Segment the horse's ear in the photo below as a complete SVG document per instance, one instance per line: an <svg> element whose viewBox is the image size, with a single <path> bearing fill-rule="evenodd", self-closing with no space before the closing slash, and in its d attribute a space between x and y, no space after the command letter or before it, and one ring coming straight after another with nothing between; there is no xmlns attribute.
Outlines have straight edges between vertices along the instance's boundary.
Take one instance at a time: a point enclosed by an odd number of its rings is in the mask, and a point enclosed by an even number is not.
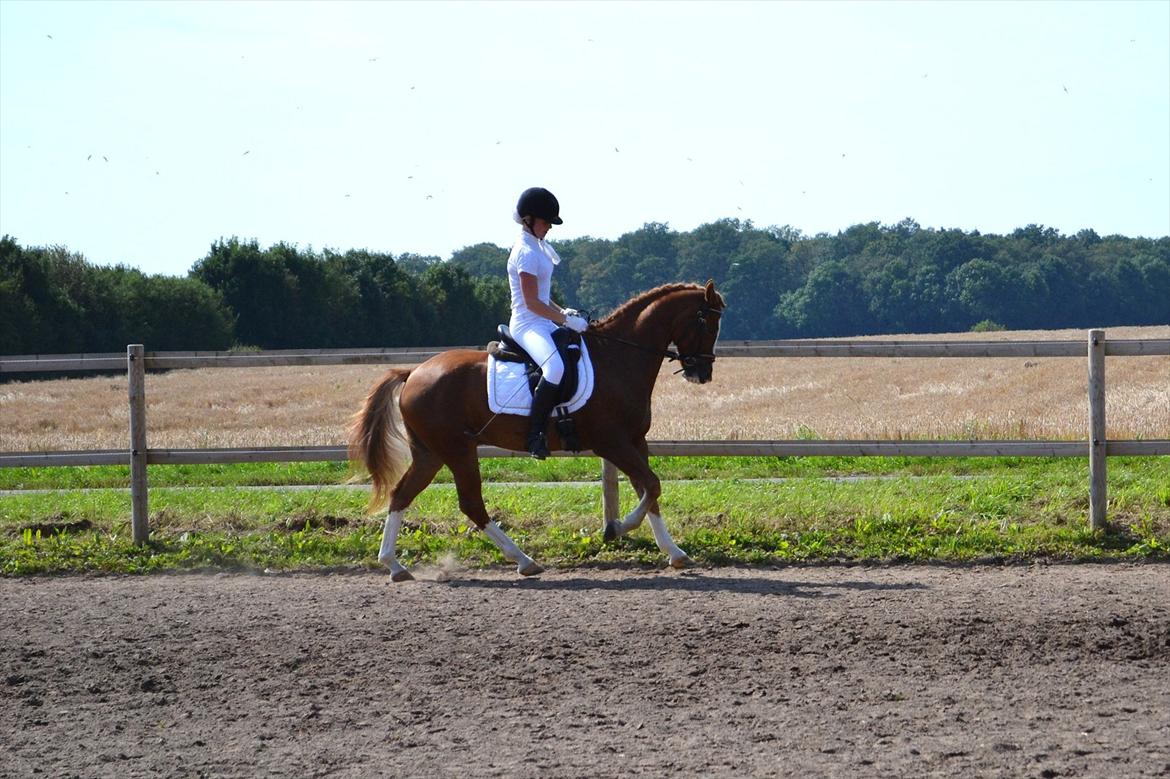
<svg viewBox="0 0 1170 779"><path fill-rule="evenodd" d="M713 279L709 279L705 286L705 299L708 304L715 304L718 300Z"/></svg>

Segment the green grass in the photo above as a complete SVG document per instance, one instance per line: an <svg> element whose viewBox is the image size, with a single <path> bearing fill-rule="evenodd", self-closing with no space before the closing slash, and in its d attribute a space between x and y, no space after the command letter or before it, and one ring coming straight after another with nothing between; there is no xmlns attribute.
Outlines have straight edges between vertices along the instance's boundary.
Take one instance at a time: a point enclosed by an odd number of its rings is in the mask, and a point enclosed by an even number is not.
<svg viewBox="0 0 1170 779"><path fill-rule="evenodd" d="M1109 458L1109 530L1095 534L1087 529L1087 465L1080 458L655 458L654 466L664 480L662 512L677 542L700 564L764 564L837 560L904 561L999 559L1170 559L1170 458ZM7 575L62 572L138 572L195 568L288 570L373 567L381 532L381 516L365 517L367 490L341 486L292 491L253 485L340 484L348 476L344 463L150 467L151 540L144 548L130 543L130 499L125 489L128 469L116 467L0 469L0 489L46 489L52 492L0 496L0 572ZM542 463L516 458L484 461L485 499L490 510L529 554L548 566L624 564L655 566L665 563L646 526L609 546L601 541L599 465L594 459L553 459ZM463 521L447 472L412 505L398 548L407 565L434 562L450 554L470 566L503 564L497 549ZM632 509L634 494L622 484L622 512ZM833 481L823 476L882 476L861 481Z"/></svg>
<svg viewBox="0 0 1170 779"><path fill-rule="evenodd" d="M760 457L653 457L654 468L663 480L730 478L777 478L849 476L853 475L916 476L943 474L979 475L1000 473L1006 470L1085 472L1086 461L1078 458L1011 458L861 457ZM254 463L223 465L150 466L149 473L150 487L195 486L199 487L342 484L351 475L348 464L332 462L307 463ZM61 489L128 487L130 469L126 466L90 466L41 468L0 468L0 490ZM541 462L523 458L494 458L481 461L484 482L567 482L599 480L601 464L593 457L576 458L554 458ZM450 473L443 469L435 483L451 483Z"/></svg>

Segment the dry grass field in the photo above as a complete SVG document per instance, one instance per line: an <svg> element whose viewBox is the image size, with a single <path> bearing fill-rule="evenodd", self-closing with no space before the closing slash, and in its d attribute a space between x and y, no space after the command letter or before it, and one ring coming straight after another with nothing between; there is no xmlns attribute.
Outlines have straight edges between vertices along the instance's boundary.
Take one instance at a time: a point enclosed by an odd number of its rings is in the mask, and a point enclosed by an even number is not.
<svg viewBox="0 0 1170 779"><path fill-rule="evenodd" d="M727 358L716 363L714 383L698 387L680 380L666 364L655 392L652 440L784 439L811 437L832 439L1085 439L1088 421L1086 359L1069 358L967 359L947 358ZM203 369L148 375L148 445L163 448L188 448L343 444L347 420L384 368L380 366L330 366L309 368ZM127 445L128 413L125 377L98 377L0 384L0 452L120 448ZM1110 358L1106 361L1108 437L1117 439L1170 437L1170 357ZM1083 340L1084 330L881 337L923 340ZM1108 329L1110 339L1170 337L1170 326Z"/></svg>

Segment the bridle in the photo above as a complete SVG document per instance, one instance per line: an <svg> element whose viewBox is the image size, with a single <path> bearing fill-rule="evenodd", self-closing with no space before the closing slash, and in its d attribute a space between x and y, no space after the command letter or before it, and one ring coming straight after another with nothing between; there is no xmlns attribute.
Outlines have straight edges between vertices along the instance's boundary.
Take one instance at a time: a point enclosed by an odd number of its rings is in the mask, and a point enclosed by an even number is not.
<svg viewBox="0 0 1170 779"><path fill-rule="evenodd" d="M682 353L678 350L670 349L661 350L645 346L632 341L590 330L586 330L583 335L626 345L651 354L659 355L670 361L678 361L682 367L675 374L692 369L702 360L712 364L717 357L713 354L699 352L689 353ZM700 336L706 334L708 328L707 317L711 315L721 316L722 310L713 308L705 300L703 304L696 312L696 317L692 322L694 327L698 329Z"/></svg>

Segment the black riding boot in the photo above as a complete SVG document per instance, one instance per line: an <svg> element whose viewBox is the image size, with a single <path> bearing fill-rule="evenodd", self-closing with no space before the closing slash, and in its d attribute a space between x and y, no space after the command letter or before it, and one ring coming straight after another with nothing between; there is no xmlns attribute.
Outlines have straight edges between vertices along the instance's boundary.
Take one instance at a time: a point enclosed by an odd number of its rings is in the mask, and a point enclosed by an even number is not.
<svg viewBox="0 0 1170 779"><path fill-rule="evenodd" d="M533 458L542 460L548 457L550 453L548 447L546 432L549 415L556 404L560 389L560 385L551 383L542 377L535 389L529 418L530 422L527 444L528 450Z"/></svg>

